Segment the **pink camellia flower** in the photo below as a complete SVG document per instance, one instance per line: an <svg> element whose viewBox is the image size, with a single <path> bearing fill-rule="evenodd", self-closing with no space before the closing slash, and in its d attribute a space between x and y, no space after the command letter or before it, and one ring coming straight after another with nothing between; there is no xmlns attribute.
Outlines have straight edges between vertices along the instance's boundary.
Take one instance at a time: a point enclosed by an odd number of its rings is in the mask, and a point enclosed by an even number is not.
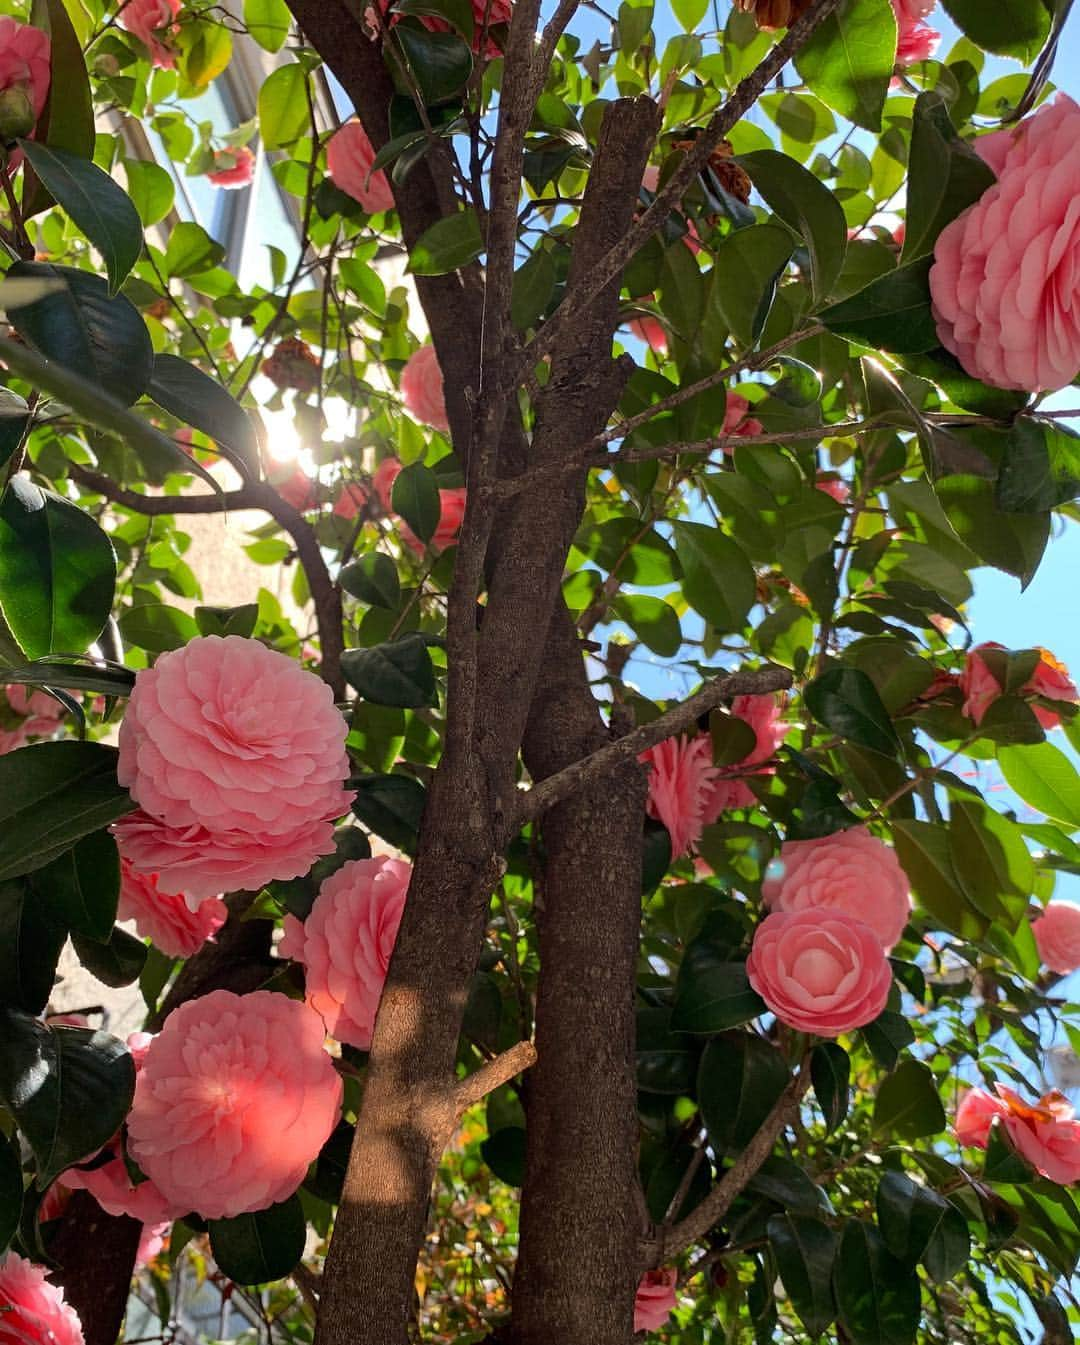
<svg viewBox="0 0 1080 1345"><path fill-rule="evenodd" d="M133 1158L173 1205L214 1220L264 1209L291 1196L338 1121L343 1084L324 1049L325 1032L321 1018L304 1004L274 992L258 991L242 995L218 989L181 1005L171 1014L151 1044L137 1079L133 1106L128 1118L128 1146Z"/></svg>
<svg viewBox="0 0 1080 1345"><path fill-rule="evenodd" d="M347 520L355 519L358 513L367 505L369 497L367 489L360 483L350 482L343 486L333 507L332 513Z"/></svg>
<svg viewBox="0 0 1080 1345"><path fill-rule="evenodd" d="M1032 922L1032 928L1042 963L1051 971L1060 975L1068 974L1080 967L1080 905L1065 901L1052 901L1046 907L1042 914Z"/></svg>
<svg viewBox="0 0 1080 1345"><path fill-rule="evenodd" d="M434 346L429 344L421 347L411 356L402 370L400 386L405 407L415 419L445 433L450 429L445 401L443 377Z"/></svg>
<svg viewBox="0 0 1080 1345"><path fill-rule="evenodd" d="M828 495L840 504L846 504L850 497L850 488L847 483L839 477L831 476L818 476L814 484L817 489Z"/></svg>
<svg viewBox="0 0 1080 1345"><path fill-rule="evenodd" d="M76 1312L66 1303L62 1289L47 1282L45 1268L24 1259L10 1250L0 1261L0 1345L83 1345L84 1339L81 1324Z"/></svg>
<svg viewBox="0 0 1080 1345"><path fill-rule="evenodd" d="M394 208L394 197L390 182L383 170L372 171L375 152L361 123L355 119L345 123L327 142L327 171L335 186L358 202L368 214L378 214Z"/></svg>
<svg viewBox="0 0 1080 1345"><path fill-rule="evenodd" d="M657 317L649 315L641 315L632 319L628 324L628 330L638 339L649 346L656 353L662 355L666 353L668 348L668 337L666 329L661 321Z"/></svg>
<svg viewBox="0 0 1080 1345"><path fill-rule="evenodd" d="M34 26L22 24L7 15L0 17L0 92L19 88L26 96L34 122L40 117L47 99L51 76L51 43L48 34ZM26 108L20 98L20 106Z"/></svg>
<svg viewBox="0 0 1080 1345"><path fill-rule="evenodd" d="M255 154L248 145L213 151L214 166L207 174L208 180L218 187L229 189L235 189L250 185L253 179L255 162Z"/></svg>
<svg viewBox="0 0 1080 1345"><path fill-rule="evenodd" d="M891 969L876 931L845 912L824 907L790 912L777 911L767 916L756 930L746 968L750 984L780 1021L798 1030L831 1038L872 1022L884 1009L892 983Z"/></svg>
<svg viewBox="0 0 1080 1345"><path fill-rule="evenodd" d="M1013 1090L1000 1083L995 1083L998 1099L980 1089L971 1089L961 1100L953 1130L960 1144L985 1149L993 1122L997 1117L1015 1148L1041 1175L1058 1184L1067 1185L1080 1180L1080 1122L1074 1119L1074 1108L1063 1095L1055 1091L1045 1094L1036 1104L1028 1104Z"/></svg>
<svg viewBox="0 0 1080 1345"><path fill-rule="evenodd" d="M24 684L13 684L6 687L6 696L11 709L27 718L23 728L29 736L45 736L54 734L66 711L60 703L46 692L38 690L32 691Z"/></svg>
<svg viewBox="0 0 1080 1345"><path fill-rule="evenodd" d="M672 858L678 858L692 851L710 817L712 794L719 772L713 764L711 738L706 734L698 734L691 738L686 736L669 738L643 752L638 759L650 767L646 808L648 815L662 822L670 835Z"/></svg>
<svg viewBox="0 0 1080 1345"><path fill-rule="evenodd" d="M763 902L773 910L792 913L808 911L844 913L861 921L871 929L887 952L900 938L910 915L911 903L909 882L892 849L860 826L829 835L804 841L784 841L779 856L768 868L762 887Z"/></svg>
<svg viewBox="0 0 1080 1345"><path fill-rule="evenodd" d="M964 698L963 713L979 725L992 704L1002 695L1002 688L982 655L985 650L1003 650L1003 646L995 642L985 642L968 651L960 681ZM1019 690L1020 695L1041 696L1047 699L1076 703L1080 696L1064 665L1045 649L1039 649L1039 661L1031 677ZM1032 709L1043 728L1049 730L1060 725L1060 715L1047 707L1035 705Z"/></svg>
<svg viewBox="0 0 1080 1345"><path fill-rule="evenodd" d="M930 287L938 336L969 374L993 386L1032 392L1056 390L1071 382L1080 367L1080 307L1075 298L1077 272L1080 267L1080 200L1076 191L1080 166L1080 106L1061 92L1014 128L975 140L974 147L996 173L999 180L943 230L936 243Z"/></svg>
<svg viewBox="0 0 1080 1345"><path fill-rule="evenodd" d="M439 523L430 541L431 548L436 551L442 551L455 542L464 516L468 492L464 487L440 489L439 493L441 510ZM384 510L392 513L392 486L403 466L397 459L387 458L380 464L372 478L372 487ZM397 525L400 538L418 554L424 553L424 544L402 520Z"/></svg>
<svg viewBox="0 0 1080 1345"><path fill-rule="evenodd" d="M132 0L120 13L117 20L120 26L140 40L149 49L152 65L169 70L175 66L175 54L167 42L162 40L162 34L169 35L176 29L173 23L181 8L181 0Z"/></svg>
<svg viewBox="0 0 1080 1345"><path fill-rule="evenodd" d="M940 33L921 22L934 7L934 0L892 0L898 28L897 65L902 67L929 59L934 54L940 41Z"/></svg>
<svg viewBox="0 0 1080 1345"><path fill-rule="evenodd" d="M369 1048L382 989L404 907L412 866L401 860L379 857L350 861L323 882L309 915L303 923L291 916L286 917L279 953L301 962L305 966L306 1002L320 1014L331 1037L364 1050Z"/></svg>
<svg viewBox="0 0 1080 1345"><path fill-rule="evenodd" d="M775 768L764 768L750 773L749 768L771 760L783 742L787 729L780 715L780 704L776 697L744 695L733 698L731 714L749 724L756 736L756 746L739 762L729 766L716 768L716 774L707 792L704 813L705 826L715 821L721 812L738 808L748 808L757 805L757 799L743 777L747 774L774 774Z"/></svg>
<svg viewBox="0 0 1080 1345"><path fill-rule="evenodd" d="M647 1271L642 1277L636 1290L634 1308L634 1332L655 1331L662 1326L676 1306L677 1271L673 1266Z"/></svg>
<svg viewBox="0 0 1080 1345"><path fill-rule="evenodd" d="M276 491L286 502L301 512L307 512L317 507L318 499L314 481L298 466L288 477L273 483Z"/></svg>
<svg viewBox="0 0 1080 1345"><path fill-rule="evenodd" d="M155 874L139 873L122 857L118 920L133 920L140 937L147 938L163 953L172 958L187 958L199 950L225 923L227 912L224 902L216 896L203 900L192 911L183 895L160 892Z"/></svg>
<svg viewBox="0 0 1080 1345"><path fill-rule="evenodd" d="M755 436L763 433L764 427L758 419L748 416L750 405L749 401L739 394L729 391L726 396L726 408L721 433L726 438ZM726 443L723 447L725 453L734 453L734 445Z"/></svg>
<svg viewBox="0 0 1080 1345"><path fill-rule="evenodd" d="M970 1088L963 1096L958 1106L953 1129L958 1143L965 1147L986 1148L992 1123L996 1117L1004 1115L1007 1109L1003 1102L979 1088Z"/></svg>
<svg viewBox="0 0 1080 1345"><path fill-rule="evenodd" d="M344 745L347 727L328 686L298 663L250 638L207 636L160 655L153 667L138 672L119 733L118 777L140 808L113 825L122 849L134 870L155 874L159 891L184 894L190 905L233 889L256 890L268 881L302 876L318 857L333 850L333 822L347 810L355 795L343 787L351 769Z"/></svg>
<svg viewBox="0 0 1080 1345"><path fill-rule="evenodd" d="M372 487L384 510L388 513L392 512L392 490L393 484L402 469L402 464L395 458L391 457L383 460L378 466L372 478Z"/></svg>

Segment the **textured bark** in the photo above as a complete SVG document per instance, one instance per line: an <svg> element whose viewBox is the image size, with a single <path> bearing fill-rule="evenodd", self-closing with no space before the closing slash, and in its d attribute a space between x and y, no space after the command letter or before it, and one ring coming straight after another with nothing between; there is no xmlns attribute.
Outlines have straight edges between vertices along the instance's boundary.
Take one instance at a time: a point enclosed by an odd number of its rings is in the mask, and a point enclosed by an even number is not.
<svg viewBox="0 0 1080 1345"><path fill-rule="evenodd" d="M59 1267L50 1277L64 1287L66 1299L79 1315L86 1345L114 1345L119 1335L125 1311L142 1226L135 1218L109 1216L88 1191L77 1191L72 1194L63 1219L47 1249Z"/></svg>

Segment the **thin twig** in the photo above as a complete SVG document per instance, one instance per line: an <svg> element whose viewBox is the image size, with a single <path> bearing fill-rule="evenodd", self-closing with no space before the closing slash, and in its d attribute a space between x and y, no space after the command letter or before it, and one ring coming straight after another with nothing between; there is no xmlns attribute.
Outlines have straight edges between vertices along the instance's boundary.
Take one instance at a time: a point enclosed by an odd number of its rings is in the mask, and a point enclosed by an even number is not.
<svg viewBox="0 0 1080 1345"><path fill-rule="evenodd" d="M532 1066L537 1058L536 1048L531 1041L521 1041L484 1064L477 1070L460 1081L454 1089L455 1106L459 1114L485 1097L502 1085Z"/></svg>

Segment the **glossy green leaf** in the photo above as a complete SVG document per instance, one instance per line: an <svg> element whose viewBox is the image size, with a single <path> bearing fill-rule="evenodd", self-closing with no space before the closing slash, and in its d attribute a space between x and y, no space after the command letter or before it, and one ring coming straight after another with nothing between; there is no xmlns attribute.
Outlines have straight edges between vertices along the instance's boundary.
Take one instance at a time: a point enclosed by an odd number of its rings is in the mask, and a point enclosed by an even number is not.
<svg viewBox="0 0 1080 1345"><path fill-rule="evenodd" d="M936 481L935 488L953 528L965 543L984 561L1017 577L1025 589L1037 571L1049 539L1050 513L1021 514L1001 511L995 503L993 482L968 475L952 475Z"/></svg>
<svg viewBox="0 0 1080 1345"><path fill-rule="evenodd" d="M862 1028L861 1032L867 1046L877 1063L886 1070L894 1068L903 1050L915 1041L915 1035L906 1017L896 1012L885 1010L871 1023Z"/></svg>
<svg viewBox="0 0 1080 1345"><path fill-rule="evenodd" d="M391 502L393 511L401 517L420 540L426 542L432 538L438 526L441 515L441 502L437 478L432 470L418 461L403 468L396 477L392 485Z"/></svg>
<svg viewBox="0 0 1080 1345"><path fill-rule="evenodd" d="M127 193L145 229L163 220L173 208L175 196L175 186L167 170L155 163L137 159L125 159L124 164L127 181Z"/></svg>
<svg viewBox="0 0 1080 1345"><path fill-rule="evenodd" d="M348 682L363 699L382 705L411 709L437 704L438 699L434 671L428 649L428 637L417 631L372 648L347 650L342 659L342 672Z"/></svg>
<svg viewBox="0 0 1080 1345"><path fill-rule="evenodd" d="M395 27L394 34L419 89L427 104L435 104L449 98L460 91L469 79L474 66L469 45L454 33L432 32L421 26L403 23Z"/></svg>
<svg viewBox="0 0 1080 1345"><path fill-rule="evenodd" d="M1035 1179L1036 1173L1030 1162L1014 1146L1008 1132L998 1117L992 1121L986 1145L983 1169L983 1176L987 1181L1009 1184L1025 1184Z"/></svg>
<svg viewBox="0 0 1080 1345"><path fill-rule="evenodd" d="M103 1032L64 1026L52 1028L17 1010L0 1007L0 1098L33 1150L39 1187L43 1187L56 1175L93 1154L116 1134L130 1107L134 1089L135 1070L129 1051L119 1040Z"/></svg>
<svg viewBox="0 0 1080 1345"><path fill-rule="evenodd" d="M232 607L219 607L197 606L194 611L195 621L200 634L222 636L237 635L243 638L251 638L258 621L258 605L253 603Z"/></svg>
<svg viewBox="0 0 1080 1345"><path fill-rule="evenodd" d="M770 1155L747 1183L747 1191L756 1196L763 1197L799 1214L832 1213L831 1204L822 1188L816 1185L806 1169L794 1160L782 1155Z"/></svg>
<svg viewBox="0 0 1080 1345"><path fill-rule="evenodd" d="M1026 63L1031 61L1043 46L1050 32L1050 7L1041 0L995 0L991 5L979 0L942 0L943 7L959 28L977 47L995 54L1014 57Z"/></svg>
<svg viewBox="0 0 1080 1345"><path fill-rule="evenodd" d="M697 1097L710 1142L722 1154L740 1151L752 1139L788 1084L790 1076L782 1054L755 1034L735 1032L709 1040L703 1052L698 1074Z"/></svg>
<svg viewBox="0 0 1080 1345"><path fill-rule="evenodd" d="M672 1025L678 1031L709 1034L738 1026L765 1012L764 1002L750 986L744 962L724 959L725 950L716 948L709 940L698 938L686 950L680 967Z"/></svg>
<svg viewBox="0 0 1080 1345"><path fill-rule="evenodd" d="M147 602L124 609L119 618L119 629L125 641L152 653L160 653L179 648L200 634L196 620L183 610L164 603Z"/></svg>
<svg viewBox="0 0 1080 1345"><path fill-rule="evenodd" d="M25 139L18 141L22 151L47 189L100 253L108 273L110 293L115 294L139 258L143 243L143 230L139 214L128 195L112 178L90 161L58 148Z"/></svg>
<svg viewBox="0 0 1080 1345"><path fill-rule="evenodd" d="M850 1098L850 1060L846 1051L835 1042L821 1042L814 1047L810 1062L811 1078L815 1096L825 1118L826 1133L832 1133L843 1121L848 1113Z"/></svg>
<svg viewBox="0 0 1080 1345"><path fill-rule="evenodd" d="M408 270L415 275L431 276L449 273L467 265L481 255L485 247L476 212L470 208L441 218L424 232L411 249Z"/></svg>
<svg viewBox="0 0 1080 1345"><path fill-rule="evenodd" d="M682 632L678 614L670 604L655 596L643 594L619 594L613 604L614 614L629 625L637 637L654 653L661 657L674 657L682 643Z"/></svg>
<svg viewBox="0 0 1080 1345"><path fill-rule="evenodd" d="M88 70L80 39L74 28L63 0L32 0L30 22L50 36L50 81L48 98L35 128L35 138L39 143L91 160L95 144L95 118ZM52 206L52 200L48 192L32 173L28 173L22 200L22 214L27 219Z"/></svg>
<svg viewBox="0 0 1080 1345"><path fill-rule="evenodd" d="M898 858L911 883L918 902L940 927L970 939L980 939L986 932L988 921L966 898L954 867L947 828L919 820L896 819L892 824L893 839Z"/></svg>
<svg viewBox="0 0 1080 1345"><path fill-rule="evenodd" d="M1018 825L978 801L957 799L951 804L949 835L954 870L967 897L974 906L992 919L998 919L1013 930L1026 913L1030 894L1035 884L1035 867Z"/></svg>
<svg viewBox="0 0 1080 1345"><path fill-rule="evenodd" d="M421 783L412 776L401 774L371 775L351 780L349 787L357 792L351 810L363 824L392 845L409 853L414 852L421 819L426 801L426 791Z"/></svg>
<svg viewBox="0 0 1080 1345"><path fill-rule="evenodd" d="M683 571L683 593L690 605L721 632L735 632L742 628L756 597L756 583L750 562L738 544L717 528L697 523L679 521L672 526L677 555Z"/></svg>
<svg viewBox="0 0 1080 1345"><path fill-rule="evenodd" d="M262 84L258 97L258 117L260 133L266 149L280 149L292 144L310 127L308 75L305 67L295 61L276 68Z"/></svg>
<svg viewBox="0 0 1080 1345"><path fill-rule="evenodd" d="M212 238L201 225L191 221L181 221L170 231L164 259L164 267L168 277L185 278L201 275L219 265L225 255L225 248Z"/></svg>
<svg viewBox="0 0 1080 1345"><path fill-rule="evenodd" d="M478 23L482 22L482 9L474 19L472 6L469 0L396 0L393 6L393 12L404 15L426 16L440 18L449 24L471 44Z"/></svg>
<svg viewBox="0 0 1080 1345"><path fill-rule="evenodd" d="M41 1013L46 1007L53 988L57 964L67 935L63 925L57 923L26 879L0 883L0 1003L34 1014Z"/></svg>
<svg viewBox="0 0 1080 1345"><path fill-rule="evenodd" d="M756 189L774 213L801 236L809 251L812 288L815 302L820 303L830 294L839 274L845 257L847 226L842 207L835 197L821 181L790 156L769 150L760 150L741 157L739 161L749 174Z"/></svg>
<svg viewBox="0 0 1080 1345"><path fill-rule="evenodd" d="M967 1228L964 1220L947 1200L932 1189L918 1183L900 1171L888 1171L883 1174L878 1186L876 1201L877 1220L888 1249L901 1262L911 1266L922 1258L934 1239L938 1239L934 1253L935 1258L942 1257L937 1269L955 1272L958 1249L949 1242L959 1242L956 1226L956 1219L963 1231L964 1255L961 1266L967 1258Z"/></svg>
<svg viewBox="0 0 1080 1345"><path fill-rule="evenodd" d="M930 259L924 258L883 275L852 296L824 310L819 318L830 330L868 347L900 354L913 354L934 350L939 344L931 308L928 279Z"/></svg>
<svg viewBox="0 0 1080 1345"><path fill-rule="evenodd" d="M1038 744L1005 746L998 749L998 762L1005 780L1023 800L1041 813L1074 829L1080 828L1080 777L1069 758L1059 748L1048 742Z"/></svg>
<svg viewBox="0 0 1080 1345"><path fill-rule="evenodd" d="M897 21L889 0L842 0L839 9L819 24L795 58L796 69L811 91L828 106L860 127L873 132L881 131L882 113L895 63L897 44Z"/></svg>
<svg viewBox="0 0 1080 1345"><path fill-rule="evenodd" d="M18 261L9 268L0 287L0 300L17 332L43 355L99 386L125 406L131 405L146 389L152 372L153 350L142 317L124 295L110 296L107 281L86 271L48 263Z"/></svg>
<svg viewBox="0 0 1080 1345"><path fill-rule="evenodd" d="M700 1048L691 1036L671 1030L672 1012L666 1008L645 1008L638 1011L636 1019L636 1043L635 1052L637 1084L644 1091L668 1095L691 1095L694 1089Z"/></svg>
<svg viewBox="0 0 1080 1345"><path fill-rule="evenodd" d="M73 947L82 966L105 985L114 988L126 987L138 981L147 962L148 948L143 941L117 925L105 941L95 940L76 934L71 935Z"/></svg>
<svg viewBox="0 0 1080 1345"><path fill-rule="evenodd" d="M287 1276L303 1256L307 1230L305 1214L299 1196L294 1194L284 1201L258 1211L234 1217L209 1221L210 1246L214 1259L222 1273L237 1284L252 1285L267 1283Z"/></svg>
<svg viewBox="0 0 1080 1345"><path fill-rule="evenodd" d="M555 263L550 253L544 249L538 249L515 271L511 301L511 316L514 326L522 332L533 326L546 312L553 296L557 278Z"/></svg>
<svg viewBox="0 0 1080 1345"><path fill-rule="evenodd" d="M1041 513L1073 500L1080 494L1080 439L1065 427L1029 416L1021 416L1014 421L1008 435L997 481L995 502L1002 512Z"/></svg>
<svg viewBox="0 0 1080 1345"><path fill-rule="evenodd" d="M244 477L259 479L259 449L253 421L246 411L220 383L189 362L171 354L156 354L148 395L155 403L184 423L201 431L213 439Z"/></svg>
<svg viewBox="0 0 1080 1345"><path fill-rule="evenodd" d="M37 744L0 756L0 880L39 869L69 849L83 837L101 829L133 809L135 804L116 780L117 749L101 744L70 740Z"/></svg>
<svg viewBox="0 0 1080 1345"><path fill-rule="evenodd" d="M832 1272L839 1244L839 1235L826 1224L815 1218L793 1213L771 1215L768 1221L767 1232L785 1290L793 1308L809 1333L816 1336L825 1331L835 1319L836 1311L832 1289Z"/></svg>
<svg viewBox="0 0 1080 1345"><path fill-rule="evenodd" d="M281 49L287 38L291 22L291 14L285 0L244 0L243 16L250 35L264 50L275 53Z"/></svg>
<svg viewBox="0 0 1080 1345"><path fill-rule="evenodd" d="M120 886L120 863L116 842L107 830L90 833L58 858L35 872L30 883L43 909L48 911L56 924L93 939L108 939L116 917Z"/></svg>
<svg viewBox="0 0 1080 1345"><path fill-rule="evenodd" d="M709 302L716 310L725 328L733 334L742 346L751 348L757 343L773 304L779 279L786 269L794 250L794 241L789 231L777 225L761 224L738 230L727 236L713 254L713 280Z"/></svg>
<svg viewBox="0 0 1080 1345"><path fill-rule="evenodd" d="M947 224L977 199L995 180L992 170L956 132L943 97L938 90L929 90L919 95L915 102L909 164L906 223L902 259L906 263L932 253L938 235Z"/></svg>
<svg viewBox="0 0 1080 1345"><path fill-rule="evenodd" d="M832 667L806 686L803 699L817 721L848 740L885 755L898 755L900 744L888 713L870 677L859 669L847 667Z"/></svg>
<svg viewBox="0 0 1080 1345"><path fill-rule="evenodd" d="M343 567L339 575L338 582L344 591L364 603L390 611L397 611L401 602L401 589L396 567L392 559L383 552L368 552Z"/></svg>
<svg viewBox="0 0 1080 1345"><path fill-rule="evenodd" d="M844 1225L834 1269L833 1283L839 1314L839 1321L852 1345L910 1345L915 1339L920 1317L920 1288L916 1274L891 1255L882 1236L873 1225L859 1220L849 1220Z"/></svg>
<svg viewBox="0 0 1080 1345"><path fill-rule="evenodd" d="M6 624L29 659L55 652L83 652L100 634L110 613L116 584L116 558L109 537L87 512L58 495L40 489L24 476L12 478L0 499L0 611Z"/></svg>
<svg viewBox="0 0 1080 1345"><path fill-rule="evenodd" d="M925 1063L911 1058L900 1063L895 1070L880 1082L874 1109L874 1130L877 1135L892 1135L905 1140L913 1140L938 1134L945 1129L946 1118L933 1074Z"/></svg>

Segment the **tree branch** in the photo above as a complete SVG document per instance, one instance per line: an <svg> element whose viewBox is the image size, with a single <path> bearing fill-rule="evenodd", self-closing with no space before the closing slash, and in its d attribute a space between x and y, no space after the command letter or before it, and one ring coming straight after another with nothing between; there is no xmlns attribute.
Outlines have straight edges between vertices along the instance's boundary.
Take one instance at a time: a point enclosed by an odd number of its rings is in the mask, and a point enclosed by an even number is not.
<svg viewBox="0 0 1080 1345"><path fill-rule="evenodd" d="M794 679L788 670L771 666L758 670L742 671L719 678L707 684L693 696L672 708L655 720L636 729L545 779L521 796L517 816L519 826L542 815L553 806L576 792L587 784L629 760L635 760L643 751L685 730L727 698L739 695L764 695L788 689Z"/></svg>
<svg viewBox="0 0 1080 1345"><path fill-rule="evenodd" d="M685 1219L671 1225L655 1228L650 1236L642 1240L640 1248L642 1269L655 1268L676 1257L701 1238L724 1217L734 1202L770 1155L777 1139L785 1128L793 1108L797 1107L811 1084L808 1054L757 1132L706 1197Z"/></svg>
<svg viewBox="0 0 1080 1345"><path fill-rule="evenodd" d="M455 1109L458 1115L477 1103L493 1091L533 1065L537 1058L536 1048L531 1041L521 1041L483 1065L477 1070L456 1084L453 1095Z"/></svg>

